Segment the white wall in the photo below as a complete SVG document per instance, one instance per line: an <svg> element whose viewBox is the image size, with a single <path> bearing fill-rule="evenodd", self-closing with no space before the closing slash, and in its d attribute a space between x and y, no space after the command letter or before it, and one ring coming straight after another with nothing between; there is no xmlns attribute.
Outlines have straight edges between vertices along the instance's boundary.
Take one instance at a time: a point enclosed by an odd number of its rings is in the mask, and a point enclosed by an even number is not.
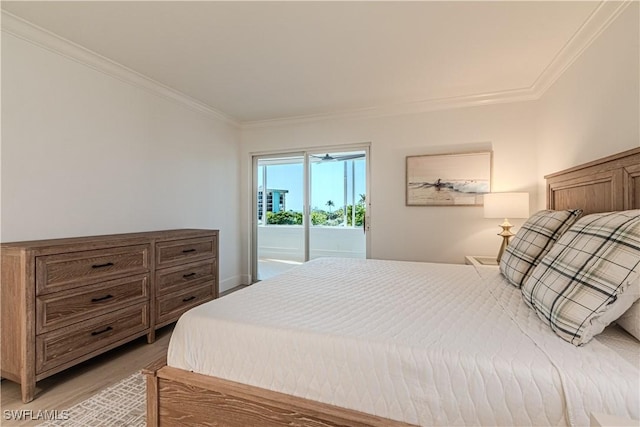
<svg viewBox="0 0 640 427"><path fill-rule="evenodd" d="M367 142L371 142L371 190L368 195L371 205L371 257L376 258L461 263L468 254L496 254L501 240L496 235L500 221L483 218L482 207L405 207L405 159L407 155L446 153L493 149L493 191L529 191L532 195L531 200L536 201L537 177L534 119L535 103L488 106L382 118L331 120L301 124L242 129L242 169L243 252L248 254L250 225L246 214L249 210L251 153L329 145L340 145ZM249 260L243 259L243 264L248 272Z"/></svg>
<svg viewBox="0 0 640 427"><path fill-rule="evenodd" d="M541 98L538 108L538 166L540 181L539 201L544 204L544 175L622 151L640 146L640 74L639 63L640 41L639 27L640 17L640 4L634 1L594 42Z"/></svg>
<svg viewBox="0 0 640 427"><path fill-rule="evenodd" d="M220 273L223 290L240 283L239 167L238 134L237 128L188 109L184 106L123 82L50 51L3 33L2 38L2 222L1 227L2 241L12 241L193 227L220 229Z"/></svg>

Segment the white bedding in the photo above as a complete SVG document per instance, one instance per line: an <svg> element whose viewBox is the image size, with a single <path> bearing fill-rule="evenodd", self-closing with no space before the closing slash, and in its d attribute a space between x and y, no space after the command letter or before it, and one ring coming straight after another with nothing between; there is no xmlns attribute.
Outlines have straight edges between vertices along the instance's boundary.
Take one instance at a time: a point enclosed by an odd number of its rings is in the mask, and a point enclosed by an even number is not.
<svg viewBox="0 0 640 427"><path fill-rule="evenodd" d="M169 345L168 365L418 425L589 425L589 412L600 412L640 419L640 344L626 345L626 358L597 339L579 349L557 337L522 301L519 290L506 283L497 269L475 268L471 266L386 261L324 258L311 261L291 271L190 310L179 319Z"/></svg>

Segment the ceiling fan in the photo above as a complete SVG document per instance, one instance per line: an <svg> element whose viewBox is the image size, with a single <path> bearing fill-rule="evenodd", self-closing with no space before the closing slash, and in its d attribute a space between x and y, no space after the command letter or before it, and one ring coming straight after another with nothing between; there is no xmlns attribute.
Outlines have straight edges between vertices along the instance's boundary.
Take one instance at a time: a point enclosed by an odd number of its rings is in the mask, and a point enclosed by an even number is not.
<svg viewBox="0 0 640 427"><path fill-rule="evenodd" d="M365 153L332 156L328 153L323 156L319 156L313 155L310 156L321 160L322 161L338 161L356 159L365 157Z"/></svg>

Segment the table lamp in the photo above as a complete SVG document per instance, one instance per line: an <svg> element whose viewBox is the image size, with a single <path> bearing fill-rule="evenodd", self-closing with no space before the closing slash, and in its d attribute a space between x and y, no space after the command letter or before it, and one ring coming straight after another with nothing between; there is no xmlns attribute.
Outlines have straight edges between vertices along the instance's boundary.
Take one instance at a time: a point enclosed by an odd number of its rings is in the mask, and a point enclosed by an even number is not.
<svg viewBox="0 0 640 427"><path fill-rule="evenodd" d="M484 218L504 218L504 222L500 226L503 230L498 235L504 237L497 257L497 262L500 263L501 258L511 238L515 234L509 230L513 227L509 222L507 218L529 218L529 194L525 192L511 192L507 193L489 193L484 195Z"/></svg>

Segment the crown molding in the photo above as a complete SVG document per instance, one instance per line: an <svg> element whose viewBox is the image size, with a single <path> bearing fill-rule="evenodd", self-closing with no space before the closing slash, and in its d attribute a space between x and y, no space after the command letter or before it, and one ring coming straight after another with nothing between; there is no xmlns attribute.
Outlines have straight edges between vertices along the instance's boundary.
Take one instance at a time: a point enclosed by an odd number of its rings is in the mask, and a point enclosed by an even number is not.
<svg viewBox="0 0 640 427"><path fill-rule="evenodd" d="M318 121L363 118L376 118L416 114L442 110L481 106L506 103L532 101L539 99L531 88L526 88L489 93L432 99L383 106L352 109L328 113L304 115L291 117L241 122L241 129L253 129L276 126L302 124Z"/></svg>
<svg viewBox="0 0 640 427"><path fill-rule="evenodd" d="M224 113L213 108L202 102L180 92L129 68L94 52L6 11L2 9L1 31L58 54L119 80L183 105L194 111L238 127L240 123Z"/></svg>
<svg viewBox="0 0 640 427"><path fill-rule="evenodd" d="M434 111L514 102L533 101L540 99L544 94L624 10L636 0L625 0L621 1L603 0L599 4L569 40L541 73L530 87L522 88L491 93L487 93L446 98L432 99L393 105L356 109L320 114L316 114L252 121L241 122L241 129L250 129L307 123L317 121L357 118L376 118L389 116L424 113Z"/></svg>
<svg viewBox="0 0 640 427"><path fill-rule="evenodd" d="M244 129L249 129L300 124L318 121L363 118L375 118L423 113L434 111L515 102L534 101L540 99L544 94L625 9L636 0L625 0L621 1L603 0L542 72L530 87L520 88L497 92L432 99L331 112L252 121L240 121L206 104L152 79L23 19L3 10L2 15L2 31L56 53L120 80L179 103L195 111Z"/></svg>
<svg viewBox="0 0 640 427"><path fill-rule="evenodd" d="M540 97L547 91L582 54L628 6L632 4L634 0L615 1L603 0L596 8L582 25L542 72L532 86L533 91Z"/></svg>

